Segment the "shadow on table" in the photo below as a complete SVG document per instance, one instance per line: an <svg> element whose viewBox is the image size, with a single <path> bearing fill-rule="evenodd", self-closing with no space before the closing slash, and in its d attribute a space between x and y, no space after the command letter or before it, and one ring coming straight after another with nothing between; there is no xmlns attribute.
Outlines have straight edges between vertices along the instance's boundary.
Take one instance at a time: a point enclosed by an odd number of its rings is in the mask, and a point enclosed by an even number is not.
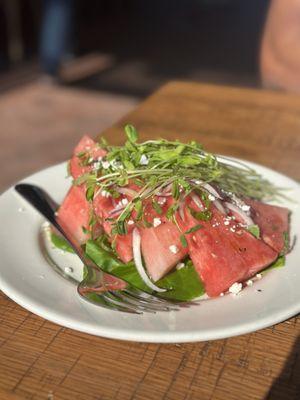
<svg viewBox="0 0 300 400"><path fill-rule="evenodd" d="M283 369L278 377L277 377L264 400L300 400L300 335L299 335L287 360Z"/></svg>

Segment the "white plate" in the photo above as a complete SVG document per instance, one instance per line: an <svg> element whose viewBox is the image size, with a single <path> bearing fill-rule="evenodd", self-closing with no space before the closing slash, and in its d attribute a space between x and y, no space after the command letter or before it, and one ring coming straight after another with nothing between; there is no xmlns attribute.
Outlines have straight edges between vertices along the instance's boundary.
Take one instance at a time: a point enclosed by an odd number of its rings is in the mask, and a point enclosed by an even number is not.
<svg viewBox="0 0 300 400"><path fill-rule="evenodd" d="M298 240L292 253L287 256L286 267L272 271L251 287L247 287L237 296L228 295L219 298L203 301L200 305L174 312L138 315L134 315L111 311L87 303L77 295L75 286L58 275L46 262L39 248L38 235L43 218L11 188L0 197L0 219L1 223L0 238L1 265L0 280L0 288L6 295L25 308L38 315L56 323L76 330L111 338L147 342L187 342L217 339L251 332L278 323L300 312L300 244ZM66 164L60 164L37 173L24 180L41 186L50 192L58 202L62 200L70 184L65 178L66 172ZM248 163L267 178L278 185L290 188L289 195L294 199L300 199L300 185L294 181L265 167ZM296 229L300 224L300 210L299 203L286 204L292 211L292 235L296 233Z"/></svg>

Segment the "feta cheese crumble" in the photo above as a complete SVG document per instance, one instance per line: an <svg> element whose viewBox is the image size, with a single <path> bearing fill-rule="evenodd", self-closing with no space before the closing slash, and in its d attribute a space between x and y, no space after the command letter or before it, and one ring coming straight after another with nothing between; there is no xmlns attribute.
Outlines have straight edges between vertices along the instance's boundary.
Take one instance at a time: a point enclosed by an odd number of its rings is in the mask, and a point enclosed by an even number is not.
<svg viewBox="0 0 300 400"><path fill-rule="evenodd" d="M237 282L236 282L230 286L229 291L231 293L235 295L237 295L242 289L242 284Z"/></svg>
<svg viewBox="0 0 300 400"><path fill-rule="evenodd" d="M153 221L153 226L156 227L160 225L161 223L161 219L159 218L154 218Z"/></svg>
<svg viewBox="0 0 300 400"><path fill-rule="evenodd" d="M148 165L149 161L146 155L144 154L143 154L140 159L140 165Z"/></svg>
<svg viewBox="0 0 300 400"><path fill-rule="evenodd" d="M185 264L181 262L176 265L176 270L179 270L183 268L184 266L185 268Z"/></svg>
<svg viewBox="0 0 300 400"><path fill-rule="evenodd" d="M102 166L104 169L108 169L110 166L110 162L108 161L104 161L102 162Z"/></svg>
<svg viewBox="0 0 300 400"><path fill-rule="evenodd" d="M158 204L160 205L164 205L166 202L166 198L164 197L160 197L158 200Z"/></svg>
<svg viewBox="0 0 300 400"><path fill-rule="evenodd" d="M178 252L179 251L177 246L175 245L170 245L169 248L169 250L172 252L170 253L177 254Z"/></svg>
<svg viewBox="0 0 300 400"><path fill-rule="evenodd" d="M121 203L124 207L125 206L128 204L128 199L127 198L123 198L121 201Z"/></svg>
<svg viewBox="0 0 300 400"><path fill-rule="evenodd" d="M256 278L259 279L263 278L262 277L262 274L258 273L257 275L256 273Z"/></svg>
<svg viewBox="0 0 300 400"><path fill-rule="evenodd" d="M245 204L244 203L241 207L242 210L246 212L248 212L250 210L250 206Z"/></svg>
<svg viewBox="0 0 300 400"><path fill-rule="evenodd" d="M96 171L100 168L101 163L98 161L94 163L92 167L93 170Z"/></svg>
<svg viewBox="0 0 300 400"><path fill-rule="evenodd" d="M249 279L251 280L247 280L246 283L247 286L252 286L253 284L253 280Z"/></svg>
<svg viewBox="0 0 300 400"><path fill-rule="evenodd" d="M103 190L101 192L101 196L104 197L108 198L109 197L112 195L108 192L109 191Z"/></svg>
<svg viewBox="0 0 300 400"><path fill-rule="evenodd" d="M129 221L128 219L128 225L133 225L134 223L134 221L130 219Z"/></svg>

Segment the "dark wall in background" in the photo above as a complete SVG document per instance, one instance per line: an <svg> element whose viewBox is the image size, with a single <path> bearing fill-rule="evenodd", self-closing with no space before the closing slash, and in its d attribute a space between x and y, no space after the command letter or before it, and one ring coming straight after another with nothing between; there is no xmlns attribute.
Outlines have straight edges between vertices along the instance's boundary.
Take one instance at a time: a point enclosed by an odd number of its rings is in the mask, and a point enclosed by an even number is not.
<svg viewBox="0 0 300 400"><path fill-rule="evenodd" d="M114 56L114 65L91 80L88 79L81 83L95 89L116 90L143 95L166 79L179 78L202 80L210 75L227 77L230 84L231 76L252 85L258 84L258 71L257 64L260 39L269 0L150 0L75 0L73 51L77 56L95 51ZM37 55L39 26L41 18L41 0L21 0L21 7L23 42L25 50L24 59L31 59ZM10 66L7 60L7 39L5 25L5 17L0 1L0 68L6 69Z"/></svg>

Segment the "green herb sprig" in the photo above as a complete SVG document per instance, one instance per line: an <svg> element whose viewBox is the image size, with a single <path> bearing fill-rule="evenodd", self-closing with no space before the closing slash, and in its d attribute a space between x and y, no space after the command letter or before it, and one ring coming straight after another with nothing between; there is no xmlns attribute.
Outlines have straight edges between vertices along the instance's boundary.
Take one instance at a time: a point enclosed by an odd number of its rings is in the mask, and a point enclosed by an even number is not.
<svg viewBox="0 0 300 400"><path fill-rule="evenodd" d="M229 162L226 158L218 157L203 150L202 146L195 142L185 143L178 141L169 141L164 139L150 140L138 144L138 131L131 125L125 125L127 140L124 146L111 146L104 139L99 144L107 153L104 161L109 163L109 167L104 169L103 163L99 163L99 170L93 168L91 172L85 174L76 180L75 184L87 183L87 197L89 201L100 190L107 190L115 199L119 196L117 188L126 186L130 183L135 183L139 188L135 197L131 199L122 212L115 221L115 233L126 234L126 223L135 208L139 218L143 215L144 200L151 198L153 207L159 215L160 207L155 196L159 196L163 191L169 188L174 201L167 213L167 218L172 219L178 207L180 201L194 190L198 192L208 208L209 202L207 195L202 186L203 182L215 185L223 191L233 193L239 196L251 197L260 200L273 200L279 197L283 197L282 190L274 185L248 166L239 162ZM209 211L195 214L198 220L206 220L210 218ZM90 160L83 154L79 156L85 160Z"/></svg>

